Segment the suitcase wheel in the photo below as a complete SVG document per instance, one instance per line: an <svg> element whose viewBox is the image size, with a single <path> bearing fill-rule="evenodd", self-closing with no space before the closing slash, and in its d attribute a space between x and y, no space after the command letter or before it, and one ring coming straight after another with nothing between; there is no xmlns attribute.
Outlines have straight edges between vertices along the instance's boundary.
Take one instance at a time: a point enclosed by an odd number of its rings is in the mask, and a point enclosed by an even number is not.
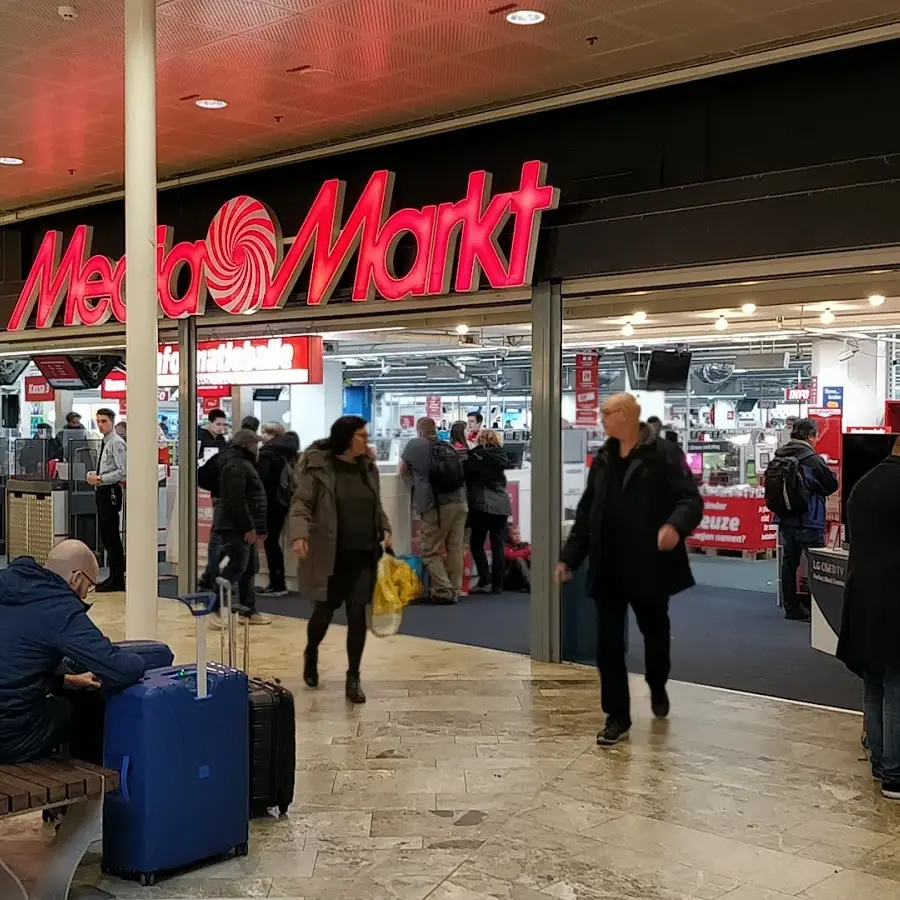
<svg viewBox="0 0 900 900"><path fill-rule="evenodd" d="M236 858L237 857L246 857L249 853L249 846L247 842L245 842L238 845L234 848Z"/></svg>
<svg viewBox="0 0 900 900"><path fill-rule="evenodd" d="M139 875L139 882L142 887L151 887L155 885L156 881L156 872L141 872Z"/></svg>

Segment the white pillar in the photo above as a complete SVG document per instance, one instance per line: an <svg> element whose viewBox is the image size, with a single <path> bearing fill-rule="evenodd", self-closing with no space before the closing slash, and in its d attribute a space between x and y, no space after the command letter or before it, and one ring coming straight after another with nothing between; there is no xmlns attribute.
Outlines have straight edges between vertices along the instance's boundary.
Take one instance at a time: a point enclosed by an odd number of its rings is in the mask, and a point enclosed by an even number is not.
<svg viewBox="0 0 900 900"><path fill-rule="evenodd" d="M126 343L128 430L126 529L127 553L126 632L127 639L154 639L157 632L157 520L148 511L157 509L157 357L156 212L157 161L156 156L156 0L125 0L125 214L126 276Z"/></svg>

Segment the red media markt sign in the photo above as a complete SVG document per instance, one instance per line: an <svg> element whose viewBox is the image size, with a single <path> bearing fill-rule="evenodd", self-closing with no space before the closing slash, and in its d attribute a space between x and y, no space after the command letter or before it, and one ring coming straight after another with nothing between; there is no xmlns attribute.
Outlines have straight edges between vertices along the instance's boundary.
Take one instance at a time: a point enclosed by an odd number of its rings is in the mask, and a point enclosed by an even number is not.
<svg viewBox="0 0 900 900"><path fill-rule="evenodd" d="M225 203L213 218L204 240L173 243L171 227L157 227L157 292L161 315L174 319L203 314L207 297L231 314L282 308L309 262L308 305L326 304L355 252L357 262L350 293L353 301L366 301L377 294L388 300L477 291L481 273L494 289L523 287L531 282L541 212L557 207L560 192L545 183L546 166L537 160L523 163L518 189L491 196L491 175L484 170L470 173L464 199L390 213L394 177L386 170L374 171L349 215L343 219L345 183L335 178L324 182L287 252L277 217L262 203L244 194ZM127 260L90 255L92 230L80 224L63 250L61 232L51 231L45 234L7 327L9 331L25 329L33 317L37 328L50 328L63 307L63 325L101 325L113 318L125 321L124 279ZM393 259L401 237L413 235L418 249L409 270L398 276ZM498 245L499 232L511 218L513 225L508 256ZM180 272L188 271L187 287L179 294L176 288Z"/></svg>

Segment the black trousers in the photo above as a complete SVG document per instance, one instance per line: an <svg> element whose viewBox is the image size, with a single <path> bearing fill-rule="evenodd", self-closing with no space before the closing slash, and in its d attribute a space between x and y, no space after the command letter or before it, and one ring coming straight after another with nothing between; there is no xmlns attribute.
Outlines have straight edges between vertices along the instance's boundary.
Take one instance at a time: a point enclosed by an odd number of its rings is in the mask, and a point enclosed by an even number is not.
<svg viewBox="0 0 900 900"><path fill-rule="evenodd" d="M270 497L267 509L267 533L264 544L269 574L269 587L273 590L284 590L286 586L286 578L284 554L280 542L287 514L287 508L274 502Z"/></svg>
<svg viewBox="0 0 900 900"><path fill-rule="evenodd" d="M651 690L665 686L670 673L670 625L667 596L636 594L631 591L611 588L595 599L597 614L597 663L601 680L601 702L604 713L610 718L624 725L631 725L630 695L626 662L627 639L626 624L629 603L633 609L638 626L644 638L645 654L645 678Z"/></svg>
<svg viewBox="0 0 900 900"><path fill-rule="evenodd" d="M111 580L124 586L125 572L125 554L120 533L120 515L123 503L123 488L117 484L99 486L96 490L96 503L99 531L102 543L106 551Z"/></svg>
<svg viewBox="0 0 900 900"><path fill-rule="evenodd" d="M348 660L347 674L352 677L358 677L367 634L366 608L372 598L376 581L378 556L375 551L367 552L340 552L336 560L334 573L328 580L326 599L316 603L308 624L308 652L315 658L336 610L345 605L348 627L346 644Z"/></svg>
<svg viewBox="0 0 900 900"><path fill-rule="evenodd" d="M4 764L16 764L28 762L54 754L69 738L73 715L72 708L65 698L53 695L45 698L39 720L35 721L27 731L16 736L14 741L0 741L0 761Z"/></svg>
<svg viewBox="0 0 900 900"><path fill-rule="evenodd" d="M482 586L491 586L496 592L502 590L505 571L504 543L507 525L507 516L490 514L476 510L469 510L469 525L471 529L470 548L478 575L478 583ZM489 534L490 539L492 562L489 568L484 545Z"/></svg>
<svg viewBox="0 0 900 900"><path fill-rule="evenodd" d="M797 614L807 611L798 598L797 575L803 554L810 549L825 547L825 536L823 531L810 528L797 528L783 525L780 530L782 545L781 585L783 606L786 614Z"/></svg>

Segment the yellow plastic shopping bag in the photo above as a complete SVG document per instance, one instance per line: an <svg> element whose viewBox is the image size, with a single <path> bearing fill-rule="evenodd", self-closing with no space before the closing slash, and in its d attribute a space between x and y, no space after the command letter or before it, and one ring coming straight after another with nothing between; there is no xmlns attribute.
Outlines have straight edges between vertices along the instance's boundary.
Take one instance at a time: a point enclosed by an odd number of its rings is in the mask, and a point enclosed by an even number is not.
<svg viewBox="0 0 900 900"><path fill-rule="evenodd" d="M401 624L403 608L418 597L417 580L410 566L406 563L386 553L379 561L376 584L373 597L370 627L373 633L378 636L389 636L397 633Z"/></svg>

